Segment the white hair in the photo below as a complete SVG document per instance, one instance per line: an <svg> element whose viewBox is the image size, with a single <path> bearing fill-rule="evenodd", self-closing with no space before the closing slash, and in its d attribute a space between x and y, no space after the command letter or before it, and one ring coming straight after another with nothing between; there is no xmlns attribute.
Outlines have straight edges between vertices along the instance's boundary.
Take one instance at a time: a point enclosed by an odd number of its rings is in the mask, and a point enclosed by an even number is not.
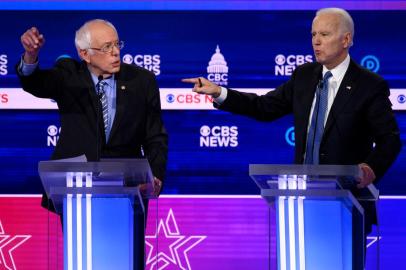
<svg viewBox="0 0 406 270"><path fill-rule="evenodd" d="M338 15L340 18L340 22L339 26L342 34L349 32L351 35L350 46L354 45L353 44L354 30L354 23L352 18L349 13L345 10L340 8L325 8L321 9L316 12L316 16L324 14L331 14Z"/></svg>
<svg viewBox="0 0 406 270"><path fill-rule="evenodd" d="M76 32L75 35L75 45L79 53L79 50L85 50L90 48L91 46L91 39L92 41L91 34L89 27L90 25L96 23L102 23L110 27L117 33L117 31L113 24L106 20L100 19L94 19L84 23ZM90 49L89 53L93 53Z"/></svg>

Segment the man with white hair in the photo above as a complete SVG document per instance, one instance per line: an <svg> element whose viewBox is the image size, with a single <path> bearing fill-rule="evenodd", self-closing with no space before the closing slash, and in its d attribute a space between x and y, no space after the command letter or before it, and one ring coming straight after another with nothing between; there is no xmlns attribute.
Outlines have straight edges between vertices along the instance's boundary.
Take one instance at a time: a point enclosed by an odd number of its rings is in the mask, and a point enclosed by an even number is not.
<svg viewBox="0 0 406 270"><path fill-rule="evenodd" d="M312 43L316 61L297 67L289 81L262 96L244 93L218 86L202 77L186 79L182 81L194 84L193 91L214 96L214 106L222 110L249 116L262 121L271 121L293 112L295 131L295 164L336 164L349 165L358 164L363 173L356 187L363 188L379 180L393 163L401 149L401 144L398 126L391 108L391 103L388 97L390 92L386 81L379 76L358 65L349 55L349 48L353 45L354 27L352 18L345 10L337 8L325 8L317 12L312 24ZM365 234L371 232L372 224L376 223L375 203L371 202L360 202L365 211Z"/></svg>
<svg viewBox="0 0 406 270"><path fill-rule="evenodd" d="M61 134L51 159L59 159L85 155L89 161L96 161L102 158L139 158L145 156L148 160L154 176L154 192L157 196L161 191L166 168L167 154L167 134L161 118L160 96L156 79L153 73L142 68L121 63L120 58L120 51L124 44L119 38L115 27L108 21L97 19L86 22L76 33L75 43L81 62L68 58L59 59L53 68L45 70L38 68L38 55L45 42L44 37L35 26L29 29L21 36L21 42L25 50L21 60L17 67L17 73L24 90L38 97L45 98L50 98L56 101L59 109L61 125ZM135 227L134 237L141 241L142 247L144 236L144 224ZM45 198L42 205L52 209L52 204ZM143 261L135 265L135 269L142 269ZM136 222L140 220L138 216Z"/></svg>

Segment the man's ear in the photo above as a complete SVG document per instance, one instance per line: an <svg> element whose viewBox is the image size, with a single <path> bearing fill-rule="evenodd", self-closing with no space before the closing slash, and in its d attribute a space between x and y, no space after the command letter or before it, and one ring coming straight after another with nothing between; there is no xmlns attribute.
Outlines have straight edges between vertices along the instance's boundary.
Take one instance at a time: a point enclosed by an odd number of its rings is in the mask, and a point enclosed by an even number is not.
<svg viewBox="0 0 406 270"><path fill-rule="evenodd" d="M90 63L90 52L88 50L84 49L79 49L79 55L81 59L88 63Z"/></svg>
<svg viewBox="0 0 406 270"><path fill-rule="evenodd" d="M348 32L344 34L343 40L343 44L344 48L349 48L352 44L352 37L350 32Z"/></svg>

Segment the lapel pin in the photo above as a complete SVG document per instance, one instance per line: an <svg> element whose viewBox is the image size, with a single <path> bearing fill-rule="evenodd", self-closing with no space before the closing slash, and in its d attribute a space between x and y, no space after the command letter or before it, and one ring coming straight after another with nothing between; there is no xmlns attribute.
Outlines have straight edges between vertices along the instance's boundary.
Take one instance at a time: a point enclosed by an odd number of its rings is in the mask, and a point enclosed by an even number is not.
<svg viewBox="0 0 406 270"><path fill-rule="evenodd" d="M121 87L121 90L125 90L126 88L123 84Z"/></svg>
<svg viewBox="0 0 406 270"><path fill-rule="evenodd" d="M346 86L346 88L347 90L351 90L351 86Z"/></svg>

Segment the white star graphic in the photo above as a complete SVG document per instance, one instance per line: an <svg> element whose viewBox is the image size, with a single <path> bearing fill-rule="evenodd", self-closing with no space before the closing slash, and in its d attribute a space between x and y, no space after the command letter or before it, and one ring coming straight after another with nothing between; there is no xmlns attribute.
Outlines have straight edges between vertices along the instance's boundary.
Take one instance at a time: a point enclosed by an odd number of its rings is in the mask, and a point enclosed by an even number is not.
<svg viewBox="0 0 406 270"><path fill-rule="evenodd" d="M12 236L7 234L6 235L1 222L0 220L0 268L4 268L8 270L17 270L12 253L14 250L26 241L32 236L30 235L16 235Z"/></svg>
<svg viewBox="0 0 406 270"><path fill-rule="evenodd" d="M158 224L158 228L154 235L146 235L146 245L148 249L146 265L151 270L156 269L161 270L171 266L177 266L183 270L192 270L187 253L194 247L206 238L208 236L196 235L191 236L181 235L172 209L169 210L166 220L160 219ZM162 239L166 240L160 242L158 242ZM166 252L161 250L166 249ZM153 250L157 248L157 251Z"/></svg>

